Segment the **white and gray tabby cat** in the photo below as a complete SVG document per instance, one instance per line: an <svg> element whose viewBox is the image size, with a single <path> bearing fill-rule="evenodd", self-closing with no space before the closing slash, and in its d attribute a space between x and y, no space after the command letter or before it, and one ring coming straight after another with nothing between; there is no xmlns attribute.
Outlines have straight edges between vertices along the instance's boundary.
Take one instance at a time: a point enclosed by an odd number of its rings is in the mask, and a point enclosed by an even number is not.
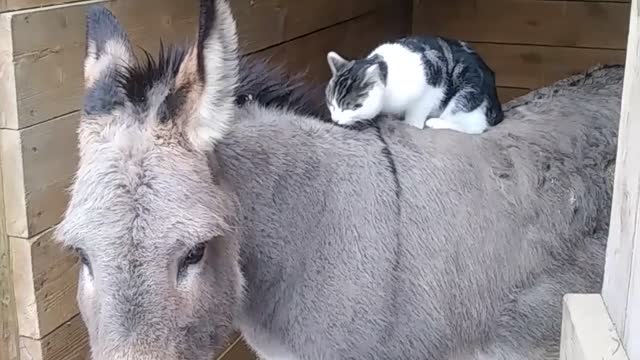
<svg viewBox="0 0 640 360"><path fill-rule="evenodd" d="M441 37L405 37L379 46L363 59L347 60L334 52L328 52L327 59L333 75L326 88L326 100L334 123L348 126L370 121L381 113L404 115L404 122L419 128L449 129L472 134L482 133L490 126L498 125L503 119L503 112L496 90L494 73L476 52L466 43Z"/></svg>

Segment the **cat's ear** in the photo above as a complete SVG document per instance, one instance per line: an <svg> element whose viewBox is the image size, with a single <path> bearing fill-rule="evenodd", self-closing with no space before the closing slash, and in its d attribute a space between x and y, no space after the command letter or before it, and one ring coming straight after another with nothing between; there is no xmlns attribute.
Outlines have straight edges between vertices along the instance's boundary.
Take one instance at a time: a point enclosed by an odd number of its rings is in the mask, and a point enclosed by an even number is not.
<svg viewBox="0 0 640 360"><path fill-rule="evenodd" d="M93 5L87 10L86 19L86 55L84 65L85 85L88 89L97 81L104 78L110 74L114 68L121 66L127 66L133 62L134 56L130 42L126 33L114 15L106 8L100 5Z"/></svg>
<svg viewBox="0 0 640 360"><path fill-rule="evenodd" d="M333 51L330 51L327 55L327 60L332 73L334 75L342 69L348 62L348 61Z"/></svg>
<svg viewBox="0 0 640 360"><path fill-rule="evenodd" d="M364 76L366 80L371 81L382 80L383 78L380 64L377 63L372 65L365 69Z"/></svg>

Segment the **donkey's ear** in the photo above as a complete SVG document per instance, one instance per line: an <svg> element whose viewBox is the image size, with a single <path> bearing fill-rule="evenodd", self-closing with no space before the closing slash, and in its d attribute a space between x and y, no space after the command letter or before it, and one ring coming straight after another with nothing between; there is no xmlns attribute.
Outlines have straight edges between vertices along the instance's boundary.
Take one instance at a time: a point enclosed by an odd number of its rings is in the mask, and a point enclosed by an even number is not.
<svg viewBox="0 0 640 360"><path fill-rule="evenodd" d="M234 116L234 99L239 76L238 64L239 60L236 24L226 0L201 0L198 38L196 51L197 73L198 79L202 86L202 94L199 104L197 118L187 127L190 139L196 147L202 150L209 150L214 143L222 138L226 132L228 126Z"/></svg>
<svg viewBox="0 0 640 360"><path fill-rule="evenodd" d="M132 63L134 57L129 40L125 32L113 14L103 6L93 5L87 10L86 45L85 72L85 83L86 87L90 87L99 79L107 75L114 68L120 66L125 66Z"/></svg>
<svg viewBox="0 0 640 360"><path fill-rule="evenodd" d="M334 75L342 69L348 62L348 61L333 51L332 51L327 54L327 60L332 73Z"/></svg>

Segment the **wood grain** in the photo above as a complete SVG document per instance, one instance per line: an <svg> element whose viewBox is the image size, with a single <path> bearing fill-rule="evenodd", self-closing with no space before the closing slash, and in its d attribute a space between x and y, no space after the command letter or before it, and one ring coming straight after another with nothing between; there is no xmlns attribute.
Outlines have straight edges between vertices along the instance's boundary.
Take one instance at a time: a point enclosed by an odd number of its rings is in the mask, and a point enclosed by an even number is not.
<svg viewBox="0 0 640 360"><path fill-rule="evenodd" d="M166 43L189 41L194 38L197 26L197 0L176 1L170 0L130 0L110 2L89 1L1 15L10 23L9 30L13 43L11 63L0 66L13 66L15 75L15 99L0 100L1 127L17 129L29 126L80 109L83 89L82 63L84 58L85 16L86 6L96 2L108 5L129 33L133 43L152 52L157 51L161 39ZM377 7L380 1L358 0L275 0L245 1L238 0L231 2L238 24L241 46L246 53L266 48L372 11Z"/></svg>
<svg viewBox="0 0 640 360"><path fill-rule="evenodd" d="M478 43L472 43L473 46L495 72L498 86L507 87L515 87L533 89L544 86L573 74L582 72L596 64L625 63L625 50L567 48L557 47Z"/></svg>
<svg viewBox="0 0 640 360"><path fill-rule="evenodd" d="M14 281L18 322L21 336L25 336L35 339L41 339L62 324L75 316L79 311L76 304L77 283L79 266L76 258L63 251L53 238L52 230L48 230L30 240L18 238L11 238Z"/></svg>
<svg viewBox="0 0 640 360"><path fill-rule="evenodd" d="M20 349L21 359L26 360L90 360L90 348L88 335L84 324L79 314L69 320L43 339L36 340L25 337L20 337ZM228 349L223 352L216 360L256 360L258 359L241 338L237 337L234 341L230 342Z"/></svg>
<svg viewBox="0 0 640 360"><path fill-rule="evenodd" d="M76 146L77 140L76 130L79 120L79 113L75 113L21 130L0 129L0 163L3 173L13 174L4 181L5 206L7 231L11 237L29 238L45 230L59 221L68 200L67 188L75 170L78 158Z"/></svg>
<svg viewBox="0 0 640 360"><path fill-rule="evenodd" d="M0 12L12 11L47 6L82 1L80 0L0 0Z"/></svg>
<svg viewBox="0 0 640 360"><path fill-rule="evenodd" d="M306 81L318 84L326 82L330 77L330 72L325 55L332 50L348 58L364 56L377 45L381 42L400 37L410 33L410 25L411 11L409 2L397 2L393 9L386 9L365 15L347 22L325 29L269 49L259 52L251 56L259 56L271 59L272 63L284 66L290 73L306 72Z"/></svg>
<svg viewBox="0 0 640 360"><path fill-rule="evenodd" d="M85 326L79 314L67 322L63 324L53 332L41 340L36 340L25 337L20 337L20 344L21 358L24 360L89 360L89 342Z"/></svg>
<svg viewBox="0 0 640 360"><path fill-rule="evenodd" d="M621 339L616 333L602 298L599 294L570 294L563 297L563 312L562 316L560 360L630 360L620 343Z"/></svg>
<svg viewBox="0 0 640 360"><path fill-rule="evenodd" d="M230 345L226 351L217 358L217 360L257 360L257 357L254 353L242 339L241 337L237 337Z"/></svg>
<svg viewBox="0 0 640 360"><path fill-rule="evenodd" d="M0 360L18 360L18 325L14 294L12 262L10 243L9 238L6 232L4 209L4 196L2 191L0 191ZM0 168L0 190L2 189L3 175Z"/></svg>
<svg viewBox="0 0 640 360"><path fill-rule="evenodd" d="M521 88L501 87L497 87L498 97L501 103L505 103L513 99L526 94L532 90L525 88Z"/></svg>
<svg viewBox="0 0 640 360"><path fill-rule="evenodd" d="M430 1L422 0L417 2L414 10L413 33L418 34L436 34L473 42L509 43L518 44L619 49L625 49L628 26L628 21L630 8L628 3L589 1L504 0L462 0Z"/></svg>
<svg viewBox="0 0 640 360"><path fill-rule="evenodd" d="M627 57L622 98L613 198L603 287L602 294L609 313L624 344L630 359L640 359L640 161L640 143L637 138L640 133L640 63L640 1L633 0L631 15Z"/></svg>

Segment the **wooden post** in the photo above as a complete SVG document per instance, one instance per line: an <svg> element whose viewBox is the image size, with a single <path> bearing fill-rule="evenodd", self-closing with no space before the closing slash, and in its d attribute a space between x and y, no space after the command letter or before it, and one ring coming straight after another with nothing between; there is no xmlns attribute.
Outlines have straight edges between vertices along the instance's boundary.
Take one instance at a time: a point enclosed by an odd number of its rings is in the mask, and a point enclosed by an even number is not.
<svg viewBox="0 0 640 360"><path fill-rule="evenodd" d="M0 360L18 360L18 330L14 295L10 245L6 231L4 219L3 192L0 190ZM0 171L0 189L2 189L2 174Z"/></svg>
<svg viewBox="0 0 640 360"><path fill-rule="evenodd" d="M602 294L569 294L564 297L560 360L584 360L588 359L609 360L619 359L640 360L640 140L640 0L632 0L630 14L624 82L622 96L613 197Z"/></svg>
<svg viewBox="0 0 640 360"><path fill-rule="evenodd" d="M640 360L640 18L640 1L632 0L628 42L618 142L618 148L611 219L602 296L611 318L631 360Z"/></svg>

